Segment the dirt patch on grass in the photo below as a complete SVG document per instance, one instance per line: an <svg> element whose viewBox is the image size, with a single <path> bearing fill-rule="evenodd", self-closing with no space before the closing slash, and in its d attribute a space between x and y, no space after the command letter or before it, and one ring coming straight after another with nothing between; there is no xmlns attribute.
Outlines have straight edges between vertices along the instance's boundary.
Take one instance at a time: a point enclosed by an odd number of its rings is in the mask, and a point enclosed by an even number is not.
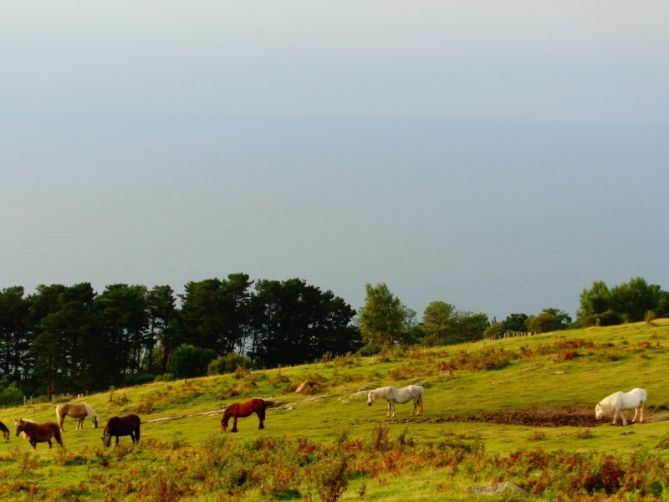
<svg viewBox="0 0 669 502"><path fill-rule="evenodd" d="M546 407L536 407L538 408L505 410L490 412L482 412L463 417L459 417L459 421L486 422L504 424L534 426L562 426L593 427L606 422L600 422L595 419L594 412L590 407L574 407L568 408Z"/></svg>
<svg viewBox="0 0 669 502"><path fill-rule="evenodd" d="M537 407L526 409L516 409L493 411L483 411L467 415L455 415L435 417L421 417L399 418L400 422L408 421L441 423L450 422L472 422L493 423L515 425L555 427L559 426L592 427L607 423L606 421L598 422L594 416L594 410L589 407Z"/></svg>

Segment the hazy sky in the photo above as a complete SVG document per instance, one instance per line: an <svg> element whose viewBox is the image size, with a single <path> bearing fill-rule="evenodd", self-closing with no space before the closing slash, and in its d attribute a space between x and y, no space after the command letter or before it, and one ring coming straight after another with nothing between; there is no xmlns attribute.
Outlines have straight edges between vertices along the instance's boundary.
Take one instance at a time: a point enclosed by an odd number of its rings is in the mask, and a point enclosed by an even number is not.
<svg viewBox="0 0 669 502"><path fill-rule="evenodd" d="M301 278L343 297L357 309L363 304L365 283L385 282L403 302L420 313L431 300L444 300L463 310L482 311L500 318L512 312L535 313L549 306L575 313L580 291L599 278L613 285L638 275L669 290L669 1L393 1L137 1L60 1L0 0L0 288L19 284L31 291L40 283L92 282L100 291L109 283L171 284L179 292L186 282L243 271L255 278Z"/></svg>

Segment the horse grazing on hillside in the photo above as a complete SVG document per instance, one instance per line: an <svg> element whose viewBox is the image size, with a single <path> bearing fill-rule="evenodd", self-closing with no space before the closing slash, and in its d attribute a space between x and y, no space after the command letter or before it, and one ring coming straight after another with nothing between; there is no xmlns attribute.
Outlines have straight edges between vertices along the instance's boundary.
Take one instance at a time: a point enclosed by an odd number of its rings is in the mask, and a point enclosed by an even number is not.
<svg viewBox="0 0 669 502"><path fill-rule="evenodd" d="M83 402L81 403L65 403L59 404L56 408L56 415L61 431L64 431L63 425L65 417L68 416L78 419L76 430L83 430L83 424L85 417L90 415L94 428L98 428L98 424L99 416L91 406Z"/></svg>
<svg viewBox="0 0 669 502"><path fill-rule="evenodd" d="M56 440L60 446L64 446L62 440L60 428L58 424L54 422L49 422L41 424L38 424L29 420L18 419L15 420L16 430L16 436L22 435L27 438L33 449L36 449L36 443L41 442L48 442L50 449L52 445L51 439L55 437Z"/></svg>
<svg viewBox="0 0 669 502"><path fill-rule="evenodd" d="M627 420L623 411L634 408L635 412L632 422L635 423L639 415L639 423L644 422L644 409L647 403L647 393L645 389L639 388L635 388L630 391L625 393L620 391L614 393L605 398L598 403L595 408L595 414L597 421L603 417L613 415L613 419L612 424L616 424L618 416L622 416L623 425L627 425Z"/></svg>
<svg viewBox="0 0 669 502"><path fill-rule="evenodd" d="M255 398L239 403L233 403L226 407L221 422L222 431L226 432L230 418L234 418L233 426L230 432L238 432L237 425L238 418L249 417L252 413L256 413L258 417L259 423L258 429L264 429L265 412L267 407L273 405L274 401L268 399Z"/></svg>
<svg viewBox="0 0 669 502"><path fill-rule="evenodd" d="M411 413L417 416L423 414L423 387L418 385L410 385L405 387L399 388L388 386L371 390L368 394L368 405L371 406L375 399L385 399L388 403L388 409L386 417L395 417L395 403L403 404L412 401L413 403L413 409Z"/></svg>
<svg viewBox="0 0 669 502"><path fill-rule="evenodd" d="M6 440L9 440L10 434L10 432L6 425L1 421L0 422L0 433L1 431L3 435Z"/></svg>
<svg viewBox="0 0 669 502"><path fill-rule="evenodd" d="M140 428L141 420L137 415L133 414L128 415L119 417L120 416L111 417L108 421L103 431L102 441L105 446L110 446L112 436L116 436L115 445L119 445L119 436L130 436L133 444L136 444L140 439Z"/></svg>

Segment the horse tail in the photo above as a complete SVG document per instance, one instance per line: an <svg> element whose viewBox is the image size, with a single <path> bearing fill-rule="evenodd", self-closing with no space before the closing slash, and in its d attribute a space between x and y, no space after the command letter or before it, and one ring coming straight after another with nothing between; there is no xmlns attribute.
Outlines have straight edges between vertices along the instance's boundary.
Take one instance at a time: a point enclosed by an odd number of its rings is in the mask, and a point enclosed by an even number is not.
<svg viewBox="0 0 669 502"><path fill-rule="evenodd" d="M61 416L61 410L62 404L60 404L56 406L56 416L58 425L60 430L62 430L63 419Z"/></svg>
<svg viewBox="0 0 669 502"><path fill-rule="evenodd" d="M63 440L62 442L62 437L59 425L58 427L55 428L54 432L54 436L57 442L63 447L64 447Z"/></svg>

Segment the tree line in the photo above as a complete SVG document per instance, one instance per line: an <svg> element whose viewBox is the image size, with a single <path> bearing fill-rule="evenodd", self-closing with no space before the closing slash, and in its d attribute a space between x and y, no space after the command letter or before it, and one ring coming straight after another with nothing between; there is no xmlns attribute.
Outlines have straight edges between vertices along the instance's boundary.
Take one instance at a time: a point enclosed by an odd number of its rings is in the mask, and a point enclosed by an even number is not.
<svg viewBox="0 0 669 502"><path fill-rule="evenodd" d="M352 323L355 311L341 298L299 279L251 281L247 274L229 274L226 278L188 282L182 295L176 295L170 286L162 285L150 288L140 285L112 284L98 294L88 282L72 285L40 285L33 294L26 295L23 286L10 287L0 291L0 369L5 387L12 381L27 393L51 395L66 392L86 392L145 380L153 375L168 373L175 351L181 350L180 368L189 346L194 358L199 358L200 374L206 372L207 365L214 357L231 353L243 354L260 367L295 364L316 359L325 353L340 354L357 350L361 345L358 328Z"/></svg>
<svg viewBox="0 0 669 502"><path fill-rule="evenodd" d="M576 321L559 308L546 308L537 314L513 313L502 320L491 319L484 313L462 311L444 301L432 301L425 309L421 319L383 284L366 285L366 299L359 312L328 290L324 291L300 279L252 281L247 274L239 273L217 278L189 282L178 296L168 284L152 287L113 283L98 294L89 283L41 285L29 296L21 285L0 290L0 404L23 397L23 393L34 395L87 392L151 380L158 375L184 377L235 370L236 366L272 367L310 362L326 356L355 352L371 354L395 345L446 345L519 332L539 333L581 326L609 325L669 316L669 293L639 277L611 288L600 280L581 293Z"/></svg>

